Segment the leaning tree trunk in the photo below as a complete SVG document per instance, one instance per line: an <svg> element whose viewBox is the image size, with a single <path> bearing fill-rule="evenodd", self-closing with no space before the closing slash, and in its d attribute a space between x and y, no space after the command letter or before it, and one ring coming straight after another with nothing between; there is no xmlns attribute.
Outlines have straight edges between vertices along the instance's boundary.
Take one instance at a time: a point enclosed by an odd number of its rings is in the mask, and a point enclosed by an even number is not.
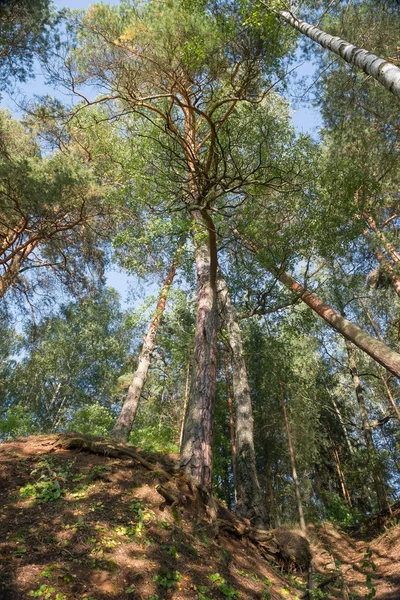
<svg viewBox="0 0 400 600"><path fill-rule="evenodd" d="M206 492L210 493L212 488L212 454L216 377L217 335L217 300L216 283L217 261L216 234L213 222L206 209L192 211L196 226L195 236L195 258L197 277L197 309L194 356L192 377L184 427L181 451L181 465L187 472Z"/></svg>
<svg viewBox="0 0 400 600"><path fill-rule="evenodd" d="M240 327L236 319L225 280L220 275L218 283L218 292L222 315L228 335L232 363L233 385L233 394L235 406L236 426L235 438L236 442L236 469L237 503L236 510L239 515L248 519L256 526L265 526L268 521L268 515L266 507L266 501L259 484L256 467L256 460L254 444L254 433L251 398L245 361Z"/></svg>
<svg viewBox="0 0 400 600"><path fill-rule="evenodd" d="M176 273L177 265L180 249L179 249L176 256L171 264L167 275L162 285L161 290L155 311L152 318L139 356L138 363L132 382L128 389L127 397L123 405L120 413L113 428L110 433L111 437L120 441L127 441L131 432L135 419L140 399L147 377L155 345L156 336L165 307L168 294Z"/></svg>
<svg viewBox="0 0 400 600"><path fill-rule="evenodd" d="M314 294L302 287L293 277L286 273L275 270L273 272L281 282L294 292L298 294L303 302L306 304L323 319L334 329L362 350L372 358L383 366L395 376L400 378L400 354L396 352L384 343L374 338L358 326L352 323L342 316L331 307L325 303Z"/></svg>
<svg viewBox="0 0 400 600"><path fill-rule="evenodd" d="M279 378L279 383L281 395L281 401L285 424L288 442L293 481L295 489L295 493L299 516L300 529L306 535L306 527L300 489L299 481L297 473L295 454L290 426L286 408L285 397L282 383Z"/></svg>
<svg viewBox="0 0 400 600"><path fill-rule="evenodd" d="M385 485L380 472L380 468L377 462L377 455L372 433L372 429L369 422L366 406L364 393L358 373L356 361L355 350L351 343L346 340L346 347L348 355L348 361L350 374L353 382L356 397L359 408L365 442L370 463L378 505L380 510L390 510L390 506L387 497Z"/></svg>
<svg viewBox="0 0 400 600"><path fill-rule="evenodd" d="M336 36L333 36L299 19L288 11L277 11L282 20L316 43L343 58L346 62L359 68L379 82L394 95L400 98L400 68L391 63L364 49L359 48Z"/></svg>
<svg viewBox="0 0 400 600"><path fill-rule="evenodd" d="M326 304L314 294L306 289L291 276L287 273L279 269L269 267L269 271L283 284L289 289L297 294L301 300L330 325L334 329L384 367L395 376L400 379L400 354L396 352L384 343L374 338L358 326L352 323L342 316L330 306ZM245 245L253 254L258 254L258 248L251 242L244 240L243 236L235 229L233 232Z"/></svg>

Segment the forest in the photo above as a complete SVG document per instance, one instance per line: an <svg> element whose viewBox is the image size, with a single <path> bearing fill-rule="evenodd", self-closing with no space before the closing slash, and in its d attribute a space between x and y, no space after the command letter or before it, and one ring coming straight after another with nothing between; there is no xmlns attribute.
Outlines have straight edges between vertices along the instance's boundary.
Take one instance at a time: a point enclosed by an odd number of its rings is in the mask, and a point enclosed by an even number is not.
<svg viewBox="0 0 400 600"><path fill-rule="evenodd" d="M247 531L297 530L302 538L310 535L309 528L327 521L346 531L367 532L370 522L400 523L400 165L400 6L398 0L118 0L72 9L50 0L4 0L0 5L0 449L17 441L74 436L92 450L97 443L105 455L117 457L119 449L142 466L151 457L163 466L171 459L196 498L193 520L203 514L213 523L222 509ZM210 576L216 591L171 596L178 583L166 573L154 576L159 592L137 598L237 598L228 584ZM400 585L385 596L367 573L366 592L327 592L329 582L310 586L308 598L400 598ZM54 475L50 497L43 497L46 472L58 473L50 459L46 467L35 467L30 501L61 500L60 482L71 475ZM100 599L127 596L57 592L45 584L3 598ZM310 105L315 128L306 132L294 124L295 109ZM162 485L155 486L173 513L179 500ZM271 590L241 598L282 598ZM113 280L123 281L123 293L113 287ZM364 563L373 566L367 548ZM145 511L136 505L139 522Z"/></svg>

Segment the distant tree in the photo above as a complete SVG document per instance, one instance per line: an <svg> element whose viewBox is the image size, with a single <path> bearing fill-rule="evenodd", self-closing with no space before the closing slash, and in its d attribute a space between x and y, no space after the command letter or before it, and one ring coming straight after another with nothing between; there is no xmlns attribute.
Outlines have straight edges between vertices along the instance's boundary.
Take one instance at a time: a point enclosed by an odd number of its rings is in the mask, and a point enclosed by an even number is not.
<svg viewBox="0 0 400 600"><path fill-rule="evenodd" d="M69 421L80 422L85 419L79 411L85 408L88 416L100 418L102 424L109 422L110 428L114 417L112 408L119 398L118 378L122 375L130 359L131 333L119 305L118 294L112 289L107 289L102 292L62 307L59 315L53 315L45 318L38 324L32 324L27 328L22 340L22 353L14 368L12 378L8 377L5 383L1 400L1 408L4 421L22 408L29 414L30 427L42 431L55 431L68 427Z"/></svg>

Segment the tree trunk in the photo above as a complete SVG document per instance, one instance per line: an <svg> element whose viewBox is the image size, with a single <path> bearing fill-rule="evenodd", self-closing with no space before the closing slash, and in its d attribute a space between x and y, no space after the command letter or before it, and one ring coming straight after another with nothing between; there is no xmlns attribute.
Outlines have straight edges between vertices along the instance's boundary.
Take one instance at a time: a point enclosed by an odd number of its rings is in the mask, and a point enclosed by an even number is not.
<svg viewBox="0 0 400 600"><path fill-rule="evenodd" d="M211 218L206 211L202 209L193 211L196 229L195 234L195 257L197 276L197 309L193 371L184 427L181 454L181 464L193 479L210 494L212 487L212 454L216 376L217 334L217 302L216 283L217 261L216 236L215 228Z"/></svg>
<svg viewBox="0 0 400 600"><path fill-rule="evenodd" d="M283 284L292 291L299 295L300 299L305 303L334 329L384 367L395 376L400 379L400 354L396 352L382 342L374 338L358 326L350 322L321 300L314 294L307 290L291 276L283 271L278 269L269 267L269 271ZM234 233L246 246L252 252L257 254L258 250L253 243L244 240L242 235L235 228Z"/></svg>
<svg viewBox="0 0 400 600"><path fill-rule="evenodd" d="M306 528L303 509L300 488L297 472L296 465L295 455L292 437L287 413L285 401L285 397L282 383L279 378L279 383L281 394L281 401L283 412L288 441L293 481L294 483L296 499L298 508L300 528L303 533L306 534Z"/></svg>
<svg viewBox="0 0 400 600"><path fill-rule="evenodd" d="M377 463L377 456L372 434L372 430L368 418L364 393L358 373L354 348L350 342L346 341L346 347L348 355L349 368L355 391L357 402L359 407L364 437L370 463L379 510L390 510L390 506L387 498L385 486L381 476L379 466Z"/></svg>
<svg viewBox="0 0 400 600"><path fill-rule="evenodd" d="M225 280L220 275L218 283L218 292L225 326L228 334L232 365L233 381L233 394L235 405L236 427L236 468L237 490L237 503L236 510L239 515L248 519L256 526L266 526L268 519L266 501L260 487L256 469L256 459L254 445L254 433L251 398L245 361L240 327L236 319Z"/></svg>
<svg viewBox="0 0 400 600"><path fill-rule="evenodd" d="M140 399L147 377L155 345L155 339L165 307L169 290L173 282L176 272L180 249L178 249L177 255L172 262L167 275L162 285L161 290L155 311L152 318L139 356L138 363L132 382L128 389L127 397L116 422L110 433L111 438L121 441L127 441L131 432L135 419Z"/></svg>
<svg viewBox="0 0 400 600"><path fill-rule="evenodd" d="M352 503L351 499L350 494L347 488L343 472L341 467L339 454L332 441L331 442L333 452L333 456L336 467L341 488L343 497L346 503L352 508Z"/></svg>
<svg viewBox="0 0 400 600"><path fill-rule="evenodd" d="M225 373L227 393L227 398L229 418L230 430L230 440L232 460L233 485L234 487L234 496L235 506L237 503L237 486L236 463L236 454L235 431L235 423L233 411L233 407L231 389L230 383L229 362L229 355L227 351L224 352Z"/></svg>
<svg viewBox="0 0 400 600"><path fill-rule="evenodd" d="M400 297L400 278L396 272L391 261L384 255L382 251L376 248L376 244L374 242L373 236L369 230L364 230L363 234L366 240L371 251L375 254L376 258L380 265L382 270L386 275L390 281L393 288L397 295ZM368 276L367 279L368 280L370 276ZM395 263L398 261L394 261Z"/></svg>
<svg viewBox="0 0 400 600"><path fill-rule="evenodd" d="M191 364L189 359L187 365L186 378L185 389L184 404L182 414L182 418L180 430L179 446L180 452L182 448L183 437L184 425L185 423L187 406L189 393L190 379L190 368Z"/></svg>
<svg viewBox="0 0 400 600"><path fill-rule="evenodd" d="M288 24L313 41L344 59L346 62L359 68L379 82L394 95L400 98L400 68L368 51L357 47L336 36L333 36L297 18L290 11L278 11L279 16Z"/></svg>
<svg viewBox="0 0 400 600"><path fill-rule="evenodd" d="M349 452L351 455L354 454L354 450L350 439L347 430L342 416L338 406L333 396L330 393L330 397L339 421L344 435Z"/></svg>
<svg viewBox="0 0 400 600"><path fill-rule="evenodd" d="M400 412L399 408L396 403L389 384L388 379L390 376L385 371L384 375L380 370L379 365L376 365L378 375L381 380L386 392L389 401L390 407L394 410L399 421L400 421ZM364 312L372 327L378 339L383 342L383 338L381 336L377 325L366 306L363 300L356 294L355 294L359 304Z"/></svg>
<svg viewBox="0 0 400 600"><path fill-rule="evenodd" d="M294 292L300 295L302 301L306 304L333 328L383 366L395 376L400 378L400 354L396 352L382 342L376 339L363 330L358 326L352 323L342 316L312 293L305 289L292 277L286 273L275 270L273 272L281 282Z"/></svg>
<svg viewBox="0 0 400 600"><path fill-rule="evenodd" d="M378 238L388 255L392 259L394 263L400 263L400 255L391 243L387 238L385 234L379 229L373 217L365 213L364 218L367 223Z"/></svg>

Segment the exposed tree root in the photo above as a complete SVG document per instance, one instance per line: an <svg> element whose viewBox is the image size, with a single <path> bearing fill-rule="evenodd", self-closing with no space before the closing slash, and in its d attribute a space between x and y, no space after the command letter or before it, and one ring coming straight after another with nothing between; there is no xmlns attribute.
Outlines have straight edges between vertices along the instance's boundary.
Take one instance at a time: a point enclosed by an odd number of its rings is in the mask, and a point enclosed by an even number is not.
<svg viewBox="0 0 400 600"><path fill-rule="evenodd" d="M115 442L89 438L75 434L67 434L59 437L58 442L64 449L85 451L115 458L128 458L141 465L146 469L155 473L165 482L155 485L156 490L169 506L175 509L179 506L195 505L203 515L208 516L213 528L215 538L226 533L240 539L246 536L249 541L256 545L261 555L268 560L276 562L283 570L288 571L299 569L303 572L309 572L312 559L309 543L305 537L297 533L283 529L265 530L253 528L242 519L228 511L223 504L209 494L182 470L170 474L158 464L147 461L130 448Z"/></svg>

